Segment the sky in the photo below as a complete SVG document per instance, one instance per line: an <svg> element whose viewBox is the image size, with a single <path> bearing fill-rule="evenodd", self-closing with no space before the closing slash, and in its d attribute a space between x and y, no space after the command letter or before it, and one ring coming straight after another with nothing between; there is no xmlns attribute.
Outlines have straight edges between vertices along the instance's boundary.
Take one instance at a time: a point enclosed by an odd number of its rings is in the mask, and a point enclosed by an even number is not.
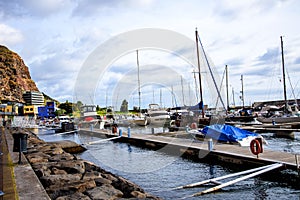
<svg viewBox="0 0 300 200"><path fill-rule="evenodd" d="M243 85L245 106L260 101L283 99L283 92L280 39L283 35L283 43L286 74L287 95L289 99L300 98L299 81L300 69L300 38L298 22L300 18L299 10L300 2L296 0L242 0L213 0L209 1L197 0L181 1L177 0L14 0L1 0L0 5L0 44L21 55L40 91L61 102L75 102L79 100L86 104L97 104L101 107L112 106L118 110L123 100L128 101L129 108L136 106L147 107L149 103L158 103L165 107L185 105L195 105L200 100L195 34L196 27L206 56L214 75L210 74L208 67L200 68L204 103L212 107L226 103L224 69L228 65L229 105L243 105L240 96ZM188 54L179 50L178 46L183 47L187 44L195 43L193 48L189 46ZM206 65L206 60L201 50L201 65ZM222 99L216 97L217 88ZM84 99L80 99L81 93L86 95ZM170 36L160 37L167 32Z"/></svg>

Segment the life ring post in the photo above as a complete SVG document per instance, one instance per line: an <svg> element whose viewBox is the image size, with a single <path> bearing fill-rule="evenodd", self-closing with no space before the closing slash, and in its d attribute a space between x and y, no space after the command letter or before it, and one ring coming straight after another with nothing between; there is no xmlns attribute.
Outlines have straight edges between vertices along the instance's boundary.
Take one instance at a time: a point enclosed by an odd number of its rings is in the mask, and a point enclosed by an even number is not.
<svg viewBox="0 0 300 200"><path fill-rule="evenodd" d="M256 138L256 140L258 140L260 144L261 149L260 152L261 153L263 153L263 142L262 138Z"/></svg>

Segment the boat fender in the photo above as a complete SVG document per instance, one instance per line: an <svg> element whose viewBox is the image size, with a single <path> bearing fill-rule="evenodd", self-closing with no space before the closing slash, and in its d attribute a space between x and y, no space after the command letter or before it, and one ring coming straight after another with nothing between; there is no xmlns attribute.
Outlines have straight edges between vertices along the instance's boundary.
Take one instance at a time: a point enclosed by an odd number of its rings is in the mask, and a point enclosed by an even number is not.
<svg viewBox="0 0 300 200"><path fill-rule="evenodd" d="M255 155L257 155L262 152L262 150L261 143L256 139L255 139L251 141L250 144L250 148L251 152Z"/></svg>
<svg viewBox="0 0 300 200"><path fill-rule="evenodd" d="M192 123L190 127L192 129L197 129L197 124L196 123Z"/></svg>
<svg viewBox="0 0 300 200"><path fill-rule="evenodd" d="M112 132L113 134L117 133L117 127L116 126L112 126Z"/></svg>
<svg viewBox="0 0 300 200"><path fill-rule="evenodd" d="M171 127L175 125L175 120L171 120L170 123L170 125Z"/></svg>

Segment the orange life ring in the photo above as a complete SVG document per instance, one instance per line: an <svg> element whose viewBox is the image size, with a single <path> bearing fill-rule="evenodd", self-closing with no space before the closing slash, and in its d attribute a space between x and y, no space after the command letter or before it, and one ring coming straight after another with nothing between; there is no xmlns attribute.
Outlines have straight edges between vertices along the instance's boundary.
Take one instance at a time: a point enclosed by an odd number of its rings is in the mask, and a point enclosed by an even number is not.
<svg viewBox="0 0 300 200"><path fill-rule="evenodd" d="M257 155L262 152L260 151L262 150L260 142L256 139L255 139L253 140L252 140L250 144L250 148L251 152L255 155Z"/></svg>

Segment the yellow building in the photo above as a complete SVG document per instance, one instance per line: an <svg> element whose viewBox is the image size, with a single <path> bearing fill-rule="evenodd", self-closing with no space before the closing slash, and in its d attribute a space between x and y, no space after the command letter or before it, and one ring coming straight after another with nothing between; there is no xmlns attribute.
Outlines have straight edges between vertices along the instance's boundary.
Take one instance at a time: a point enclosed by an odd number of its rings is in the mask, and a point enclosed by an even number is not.
<svg viewBox="0 0 300 200"><path fill-rule="evenodd" d="M18 107L17 105L13 105L1 104L0 107L0 114L3 115L18 115Z"/></svg>
<svg viewBox="0 0 300 200"><path fill-rule="evenodd" d="M32 105L25 105L23 108L24 115L35 116L38 114L38 106Z"/></svg>

